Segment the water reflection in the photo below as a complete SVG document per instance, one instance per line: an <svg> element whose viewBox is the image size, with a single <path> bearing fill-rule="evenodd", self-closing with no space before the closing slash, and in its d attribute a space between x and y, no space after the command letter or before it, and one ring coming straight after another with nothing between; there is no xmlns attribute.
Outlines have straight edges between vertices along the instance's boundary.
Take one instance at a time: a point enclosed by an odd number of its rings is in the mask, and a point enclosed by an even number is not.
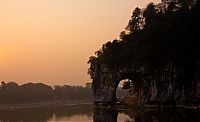
<svg viewBox="0 0 200 122"><path fill-rule="evenodd" d="M158 110L140 111L137 110L133 111L134 110L130 111L123 112L121 113L116 111L110 110L111 111L105 110L97 110L94 114L93 118L94 122L199 122L200 118L200 112L196 111L186 110L179 110L175 111L171 110L157 111Z"/></svg>
<svg viewBox="0 0 200 122"><path fill-rule="evenodd" d="M95 122L117 122L118 112L113 110L96 110L94 111L93 120Z"/></svg>
<svg viewBox="0 0 200 122"><path fill-rule="evenodd" d="M20 122L35 121L39 122L56 121L67 121L71 119L77 119L78 122L80 118L81 120L85 117L88 120L92 120L92 105L71 105L69 106L52 107L38 108L25 109L7 110L0 110L0 121L3 122L22 121Z"/></svg>
<svg viewBox="0 0 200 122"><path fill-rule="evenodd" d="M52 122L56 121L57 122L61 121L74 122L74 121L81 122L81 121L88 122L141 122L198 122L200 119L200 113L198 112L182 110L183 111L172 111L168 110L164 111L141 111L137 110L135 111L131 111L119 112L115 110L106 110L98 109L94 110L92 109L92 105L71 105L69 106L54 107L44 108L35 108L27 109L5 110L0 110L0 122L9 122L18 121L23 122L32 121L43 122L47 122L51 121Z"/></svg>
<svg viewBox="0 0 200 122"><path fill-rule="evenodd" d="M126 122L131 121L133 120L129 117L131 116L129 116L123 112L119 112L115 110L105 110L97 109L99 110L95 110L94 113L93 118L93 122Z"/></svg>
<svg viewBox="0 0 200 122"><path fill-rule="evenodd" d="M184 110L175 110L177 111L171 110L167 110L159 111L153 110L155 111L150 110L152 111L148 110L150 111L142 111L138 112L128 111L127 114L131 117L134 122L198 122L200 119L200 113L198 111Z"/></svg>

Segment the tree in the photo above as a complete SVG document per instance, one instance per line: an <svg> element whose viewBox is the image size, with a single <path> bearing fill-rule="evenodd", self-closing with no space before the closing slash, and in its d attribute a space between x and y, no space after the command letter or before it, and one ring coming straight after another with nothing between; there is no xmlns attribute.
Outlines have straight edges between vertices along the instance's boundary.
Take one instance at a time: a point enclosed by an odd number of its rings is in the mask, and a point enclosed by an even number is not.
<svg viewBox="0 0 200 122"><path fill-rule="evenodd" d="M122 89L132 89L133 91L134 87L133 82L131 80L127 79L126 79L123 85Z"/></svg>
<svg viewBox="0 0 200 122"><path fill-rule="evenodd" d="M142 12L140 8L137 7L137 9L136 7L132 14L131 19L128 24L126 28L126 30L130 32L130 33L134 33L138 31L142 28L144 23L143 22Z"/></svg>
<svg viewBox="0 0 200 122"><path fill-rule="evenodd" d="M153 3L149 3L151 4L148 4L143 14L143 15L145 19L145 25L150 25L148 24L156 23L155 18L156 14L157 16L157 11L154 4Z"/></svg>
<svg viewBox="0 0 200 122"><path fill-rule="evenodd" d="M199 12L200 10L200 0L170 0L167 6L167 10L164 8L166 11L162 11L160 5L158 8L156 4L151 3L145 8L143 12L138 8L135 9L127 26L126 31L122 31L120 35L120 40L115 40L111 42L105 43L102 47L98 52L94 59L99 61L100 65L103 64L107 64L117 66L128 66L132 64L142 64L143 67L145 67L145 72L151 74L152 78L156 74L164 72L164 67L169 63L175 64L176 70L171 73L177 72L176 80L177 88L184 87L186 92L190 93L194 79L195 75L197 74L198 68L196 64L200 62L200 45L199 38L200 16ZM150 80L146 82L146 87L150 86L147 82L152 81ZM162 84L163 80L160 80L158 84ZM141 86L145 84L140 81ZM124 87L129 86L128 82Z"/></svg>

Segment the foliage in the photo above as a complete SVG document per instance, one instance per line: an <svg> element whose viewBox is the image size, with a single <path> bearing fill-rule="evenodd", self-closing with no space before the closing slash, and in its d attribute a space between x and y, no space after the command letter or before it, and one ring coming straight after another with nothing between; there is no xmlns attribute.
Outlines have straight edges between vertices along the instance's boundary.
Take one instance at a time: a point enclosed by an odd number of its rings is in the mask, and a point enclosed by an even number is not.
<svg viewBox="0 0 200 122"><path fill-rule="evenodd" d="M129 65L135 62L145 65L148 69L154 72L158 68L164 66L168 61L173 63L185 74L189 74L185 77L186 81L195 71L194 65L199 61L200 53L199 33L200 21L200 14L199 16L200 7L199 0L173 0L169 3L167 3L163 0L163 3L155 5L156 4L151 3L144 9L137 8L133 11L132 16L127 26L125 31L122 31L120 35L120 39L107 42L102 47L102 48L95 53L97 55L90 58L89 63L94 62L98 62L99 64L116 65Z"/></svg>
<svg viewBox="0 0 200 122"><path fill-rule="evenodd" d="M162 74L166 65L172 63L175 68L168 74L174 74L175 78L167 81L167 83L173 82L175 87L173 91L184 89L184 95L187 100L192 100L192 90L197 87L193 85L198 83L200 79L199 73L200 65L200 38L199 34L200 22L200 0L163 0L163 3L157 4L149 3L145 9L136 8L133 12L130 20L127 26L125 31L122 31L118 40L110 41L104 44L100 50L96 51L96 55L91 58L88 63L101 67L103 64L110 68L114 67L129 66L135 64L139 64L139 66L144 68L144 76L147 74L153 76L157 74ZM151 85L151 80L147 81L139 79L135 81L139 89L144 88L150 89ZM96 68L90 67L89 70L90 75L95 72ZM165 84L163 80L159 80L156 84L162 86L161 84ZM130 88L130 83L124 84L124 88ZM148 91L144 92L147 93Z"/></svg>
<svg viewBox="0 0 200 122"><path fill-rule="evenodd" d="M126 80L123 85L122 89L132 89L133 91L134 87L133 82L130 80Z"/></svg>
<svg viewBox="0 0 200 122"><path fill-rule="evenodd" d="M10 82L6 83L3 81L2 83L1 81L0 92L0 103L22 103L33 102L52 101L72 101L77 100L75 101L88 100L92 100L92 93L91 89L86 88L79 86L66 86L68 85L61 86L57 86L57 85L53 88L50 86L40 83L30 83L19 85L18 84L14 82Z"/></svg>

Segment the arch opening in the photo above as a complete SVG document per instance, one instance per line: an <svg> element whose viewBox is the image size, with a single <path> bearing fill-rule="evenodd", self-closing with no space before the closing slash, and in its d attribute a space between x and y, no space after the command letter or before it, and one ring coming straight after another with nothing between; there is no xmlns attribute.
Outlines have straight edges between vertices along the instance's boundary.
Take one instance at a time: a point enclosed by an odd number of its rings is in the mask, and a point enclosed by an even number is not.
<svg viewBox="0 0 200 122"><path fill-rule="evenodd" d="M134 94L135 90L135 86L134 85L133 80L129 79L122 79L124 80L120 80L117 88L116 89L116 98L118 103L120 103L130 95L130 94Z"/></svg>

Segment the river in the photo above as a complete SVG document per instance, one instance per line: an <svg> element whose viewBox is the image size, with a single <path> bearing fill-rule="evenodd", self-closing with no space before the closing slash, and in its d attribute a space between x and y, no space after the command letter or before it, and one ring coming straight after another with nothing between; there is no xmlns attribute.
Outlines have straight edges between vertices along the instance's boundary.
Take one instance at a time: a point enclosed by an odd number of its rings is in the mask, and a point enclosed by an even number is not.
<svg viewBox="0 0 200 122"><path fill-rule="evenodd" d="M94 110L91 104L85 104L83 105L68 105L56 107L53 106L49 107L29 108L16 109L0 110L0 122L20 122L30 122L28 121L35 122L199 122L200 118L200 113L198 112L182 110L183 111L177 111L179 110L173 111L169 110L163 111L150 111L146 112L137 110L135 111L127 111L121 112L113 110Z"/></svg>

